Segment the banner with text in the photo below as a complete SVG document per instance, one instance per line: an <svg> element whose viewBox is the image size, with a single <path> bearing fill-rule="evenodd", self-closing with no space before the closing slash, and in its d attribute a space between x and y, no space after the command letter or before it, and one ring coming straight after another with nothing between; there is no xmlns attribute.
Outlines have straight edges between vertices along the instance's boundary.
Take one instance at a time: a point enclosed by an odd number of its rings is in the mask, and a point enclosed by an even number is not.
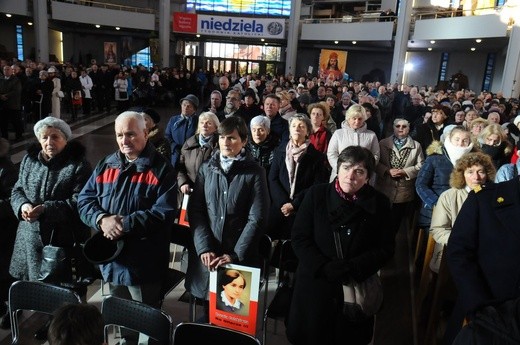
<svg viewBox="0 0 520 345"><path fill-rule="evenodd" d="M180 33L195 33L207 35L222 36L245 37L273 38L282 39L285 37L285 19L259 18L230 17L222 16L204 15L188 13L174 12L173 17L173 31Z"/></svg>

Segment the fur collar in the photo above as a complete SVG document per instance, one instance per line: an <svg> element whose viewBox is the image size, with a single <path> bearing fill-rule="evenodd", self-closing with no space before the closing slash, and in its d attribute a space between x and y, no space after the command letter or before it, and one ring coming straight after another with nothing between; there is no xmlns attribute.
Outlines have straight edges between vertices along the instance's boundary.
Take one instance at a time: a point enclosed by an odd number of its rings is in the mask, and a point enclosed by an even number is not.
<svg viewBox="0 0 520 345"><path fill-rule="evenodd" d="M427 157L433 154L443 154L443 146L441 142L437 140L434 140L428 147L426 150Z"/></svg>
<svg viewBox="0 0 520 345"><path fill-rule="evenodd" d="M74 141L69 141L65 147L62 152L53 159L58 161L65 160L82 161L86 156L86 148L80 142L72 140ZM38 155L42 149L40 143L34 143L29 146L27 150L29 157L34 159L38 159Z"/></svg>

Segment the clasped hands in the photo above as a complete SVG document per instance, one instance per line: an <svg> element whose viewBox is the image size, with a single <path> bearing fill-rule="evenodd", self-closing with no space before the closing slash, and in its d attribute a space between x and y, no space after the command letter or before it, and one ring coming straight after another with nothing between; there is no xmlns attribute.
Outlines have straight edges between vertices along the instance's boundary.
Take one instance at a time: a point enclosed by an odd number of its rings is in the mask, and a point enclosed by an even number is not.
<svg viewBox="0 0 520 345"><path fill-rule="evenodd" d="M44 205L42 204L35 206L32 205L28 203L25 204L21 206L21 215L24 220L31 223L37 220L43 213L45 209Z"/></svg>
<svg viewBox="0 0 520 345"><path fill-rule="evenodd" d="M230 255L226 254L220 255L222 256L218 256L213 252L207 252L202 254L201 255L200 257L203 264L203 265L207 267L209 271L213 271L217 269L218 267L228 263L232 263L232 259Z"/></svg>
<svg viewBox="0 0 520 345"><path fill-rule="evenodd" d="M108 215L101 218L99 225L103 232L103 236L111 240L116 240L124 235L123 228L123 217L119 215Z"/></svg>

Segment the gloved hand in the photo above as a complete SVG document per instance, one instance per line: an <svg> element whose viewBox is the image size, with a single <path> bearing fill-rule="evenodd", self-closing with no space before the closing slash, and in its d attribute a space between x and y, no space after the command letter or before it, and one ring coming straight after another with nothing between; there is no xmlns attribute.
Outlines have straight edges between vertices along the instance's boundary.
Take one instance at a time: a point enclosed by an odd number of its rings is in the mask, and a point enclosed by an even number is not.
<svg viewBox="0 0 520 345"><path fill-rule="evenodd" d="M348 277L349 268L344 260L338 260L333 260L327 263L322 266L321 271L322 276L326 278L330 282L340 282L347 279Z"/></svg>

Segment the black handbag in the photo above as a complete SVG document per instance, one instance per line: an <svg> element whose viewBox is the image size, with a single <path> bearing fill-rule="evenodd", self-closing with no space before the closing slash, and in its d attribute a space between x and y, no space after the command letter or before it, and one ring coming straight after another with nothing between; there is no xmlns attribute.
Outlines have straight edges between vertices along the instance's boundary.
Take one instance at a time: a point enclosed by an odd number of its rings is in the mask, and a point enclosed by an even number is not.
<svg viewBox="0 0 520 345"><path fill-rule="evenodd" d="M54 233L54 229L53 228L50 239L49 244L44 246L42 250L42 260L38 280L48 283L55 284L66 283L72 281L72 266L70 257L67 254L67 250L62 247L53 246L52 241Z"/></svg>

